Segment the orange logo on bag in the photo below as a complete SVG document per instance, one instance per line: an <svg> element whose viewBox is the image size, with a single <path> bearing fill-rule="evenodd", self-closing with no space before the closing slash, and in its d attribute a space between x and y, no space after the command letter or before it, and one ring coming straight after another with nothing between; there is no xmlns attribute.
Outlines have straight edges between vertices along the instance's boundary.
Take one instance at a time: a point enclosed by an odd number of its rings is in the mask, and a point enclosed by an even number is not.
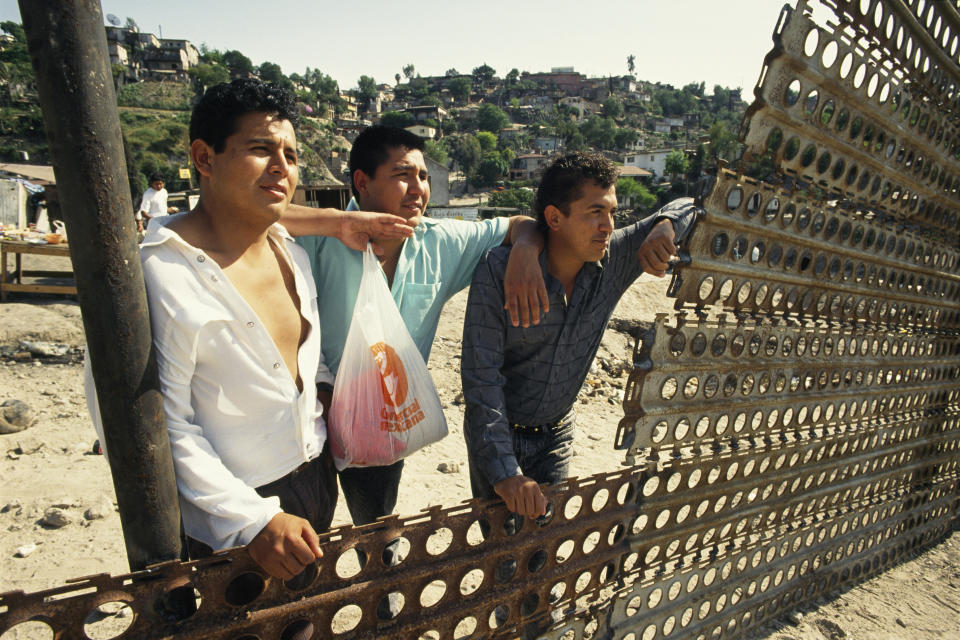
<svg viewBox="0 0 960 640"><path fill-rule="evenodd" d="M381 341L369 347L378 365L381 376L381 385L385 403L390 406L399 407L405 402L408 390L408 383L406 373L402 361L392 347Z"/></svg>

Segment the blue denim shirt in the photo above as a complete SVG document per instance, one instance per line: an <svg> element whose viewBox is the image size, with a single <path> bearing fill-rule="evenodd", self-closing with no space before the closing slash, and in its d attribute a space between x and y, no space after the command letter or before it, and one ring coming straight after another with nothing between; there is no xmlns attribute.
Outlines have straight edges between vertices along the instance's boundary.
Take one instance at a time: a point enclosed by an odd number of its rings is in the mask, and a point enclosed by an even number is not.
<svg viewBox="0 0 960 640"><path fill-rule="evenodd" d="M635 254L655 224L665 218L673 222L677 242L687 235L697 212L691 197L673 201L646 219L613 232L607 254L597 263L585 263L576 277L573 293L567 301L562 284L547 272L546 251L541 254L540 263L549 297L550 311L542 315L539 325L513 327L504 308L503 279L511 247L495 247L479 262L471 286L464 325L461 373L466 406L464 433L468 448L491 484L521 473L514 452L510 423L537 425L557 421L570 411L599 346L604 331L618 300L643 271Z"/></svg>

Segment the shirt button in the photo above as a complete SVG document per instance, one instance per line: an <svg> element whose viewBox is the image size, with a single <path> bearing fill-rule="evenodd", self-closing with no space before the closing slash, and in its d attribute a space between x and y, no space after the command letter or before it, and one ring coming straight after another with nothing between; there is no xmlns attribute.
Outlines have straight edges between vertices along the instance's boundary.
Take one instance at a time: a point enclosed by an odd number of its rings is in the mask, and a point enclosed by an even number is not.
<svg viewBox="0 0 960 640"><path fill-rule="evenodd" d="M247 324L247 326L251 328L255 327L255 323L252 321L248 321Z"/></svg>
<svg viewBox="0 0 960 640"><path fill-rule="evenodd" d="M278 362L276 362L273 364L273 368L276 370L280 368L281 366L282 365Z"/></svg>
<svg viewBox="0 0 960 640"><path fill-rule="evenodd" d="M197 261L201 263L205 262L205 256L201 255L199 256L197 256Z"/></svg>
<svg viewBox="0 0 960 640"><path fill-rule="evenodd" d="M305 449L309 452L313 450L313 446L312 443L307 443L305 447Z"/></svg>
<svg viewBox="0 0 960 640"><path fill-rule="evenodd" d="M217 282L218 281L218 277L216 275L214 275L210 277L213 282Z"/></svg>

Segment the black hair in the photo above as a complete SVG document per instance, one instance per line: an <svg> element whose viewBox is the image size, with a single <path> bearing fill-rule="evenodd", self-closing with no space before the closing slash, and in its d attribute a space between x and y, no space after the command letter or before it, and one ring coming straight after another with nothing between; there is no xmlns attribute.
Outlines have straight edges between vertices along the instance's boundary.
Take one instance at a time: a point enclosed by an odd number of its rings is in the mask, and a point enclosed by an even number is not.
<svg viewBox="0 0 960 640"><path fill-rule="evenodd" d="M149 183L154 183L152 182L158 181L165 182L164 176L159 173L155 173L150 176Z"/></svg>
<svg viewBox="0 0 960 640"><path fill-rule="evenodd" d="M236 79L228 83L222 83L209 88L194 107L191 118L189 132L191 142L199 138L208 144L218 153L222 152L227 138L236 131L236 119L248 113L262 112L272 114L280 119L289 121L295 130L299 123L299 116L294 97L290 92L273 83L265 83L257 79Z"/></svg>
<svg viewBox="0 0 960 640"><path fill-rule="evenodd" d="M580 197L584 183L588 181L594 181L604 188L608 188L616 183L618 176L618 171L615 165L600 154L594 153L574 152L562 156L553 162L545 172L538 189L534 208L539 229L545 234L549 231L545 216L545 207L552 205L558 208L564 215L569 215L569 204Z"/></svg>
<svg viewBox="0 0 960 640"><path fill-rule="evenodd" d="M361 170L368 176L373 178L378 167L388 160L391 149L402 148L408 151L414 150L425 151L425 142L418 136L401 128L378 125L373 125L361 132L354 142L350 154L348 166L351 180L356 170ZM359 193L356 187L352 185L353 196L359 198Z"/></svg>

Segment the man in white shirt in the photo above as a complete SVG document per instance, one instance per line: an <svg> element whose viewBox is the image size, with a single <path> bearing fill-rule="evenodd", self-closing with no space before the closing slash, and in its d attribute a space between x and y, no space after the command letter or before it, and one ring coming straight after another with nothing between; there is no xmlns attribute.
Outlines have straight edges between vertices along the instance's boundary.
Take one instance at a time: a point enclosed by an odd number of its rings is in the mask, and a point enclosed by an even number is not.
<svg viewBox="0 0 960 640"><path fill-rule="evenodd" d="M330 526L337 498L336 476L326 442L325 407L317 399L315 380L334 381L322 359L316 290L307 256L277 222L289 204L298 180L297 147L294 129L298 116L293 96L278 87L247 79L211 87L195 107L190 123L191 157L200 178L200 199L192 212L161 218L150 227L140 251L183 521L191 557L238 545L247 545L252 558L270 575L287 581L321 556L317 534ZM412 232L402 217L374 214L318 211L317 216L328 232L355 246L363 246L372 234L407 236ZM96 427L102 432L89 375L88 392Z"/></svg>
<svg viewBox="0 0 960 640"><path fill-rule="evenodd" d="M149 223L150 219L167 215L178 211L177 207L167 207L168 193L164 186L164 180L162 174L154 174L150 180L149 187L143 194L136 216L138 230L142 232Z"/></svg>

